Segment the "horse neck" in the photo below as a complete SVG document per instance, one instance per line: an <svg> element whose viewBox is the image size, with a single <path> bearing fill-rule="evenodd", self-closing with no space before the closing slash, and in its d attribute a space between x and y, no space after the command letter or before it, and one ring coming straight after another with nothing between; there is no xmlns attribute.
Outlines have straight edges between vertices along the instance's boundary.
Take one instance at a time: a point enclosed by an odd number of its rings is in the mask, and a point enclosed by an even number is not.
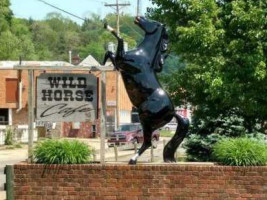
<svg viewBox="0 0 267 200"><path fill-rule="evenodd" d="M161 35L160 33L155 33L157 34L146 34L144 39L142 43L138 46L138 49L143 49L141 50L145 51L146 55L148 55L152 60L156 54L157 54L159 46Z"/></svg>

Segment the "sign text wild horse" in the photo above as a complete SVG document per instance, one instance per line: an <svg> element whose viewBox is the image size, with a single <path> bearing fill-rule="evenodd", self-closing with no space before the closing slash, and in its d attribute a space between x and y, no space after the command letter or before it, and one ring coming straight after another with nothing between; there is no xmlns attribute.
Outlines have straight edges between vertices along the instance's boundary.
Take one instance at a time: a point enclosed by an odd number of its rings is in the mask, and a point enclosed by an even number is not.
<svg viewBox="0 0 267 200"><path fill-rule="evenodd" d="M118 45L116 55L109 51L105 54L104 63L110 58L116 69L120 71L128 94L131 101L138 111L141 124L142 124L144 136L144 141L139 151L129 162L129 164L136 164L138 158L145 150L151 146L151 140L152 132L168 123L174 116L178 120L178 126L176 132L172 138L164 148L163 156L165 162L175 162L174 154L176 150L185 137L188 130L189 123L188 120L183 118L175 113L173 105L167 93L162 88L157 78L155 73L161 71L162 69L168 44L168 36L164 25L155 21L150 21L143 17L137 17L135 22L141 29L145 31L145 36L143 41L133 50L125 52L124 50L123 39L115 32L116 31L105 23L105 27L118 39Z"/></svg>
<svg viewBox="0 0 267 200"><path fill-rule="evenodd" d="M54 74L46 73L40 75L37 79L37 119L42 121L59 122L69 122L73 121L75 122L92 121L96 119L97 105L97 79L94 75L90 74Z"/></svg>

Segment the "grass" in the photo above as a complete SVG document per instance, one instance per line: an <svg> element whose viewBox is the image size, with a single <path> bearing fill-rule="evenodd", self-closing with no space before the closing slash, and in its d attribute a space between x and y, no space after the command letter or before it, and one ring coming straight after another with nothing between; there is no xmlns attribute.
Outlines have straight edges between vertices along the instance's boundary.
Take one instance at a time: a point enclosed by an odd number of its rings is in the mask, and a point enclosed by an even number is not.
<svg viewBox="0 0 267 200"><path fill-rule="evenodd" d="M175 132L174 131L160 130L160 136L163 137L172 137L173 136Z"/></svg>

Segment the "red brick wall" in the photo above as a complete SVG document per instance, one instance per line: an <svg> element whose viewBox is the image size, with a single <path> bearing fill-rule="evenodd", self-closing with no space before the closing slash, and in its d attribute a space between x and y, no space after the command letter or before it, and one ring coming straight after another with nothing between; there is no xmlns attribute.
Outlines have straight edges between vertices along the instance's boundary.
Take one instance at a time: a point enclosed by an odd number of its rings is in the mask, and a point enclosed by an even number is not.
<svg viewBox="0 0 267 200"><path fill-rule="evenodd" d="M15 200L22 200L22 199L35 200L39 199L46 200L63 200L67 199L84 200L92 199L93 200L235 200L267 200L267 167L235 167L213 166L165 165L138 165L134 166L124 165L108 165L104 166L98 165L68 165L60 166L30 165L22 164L14 166L14 184Z"/></svg>
<svg viewBox="0 0 267 200"><path fill-rule="evenodd" d="M25 108L21 109L18 113L16 110L18 109L12 109L12 120L13 120L12 124L15 125L23 125L28 124L28 112L27 108Z"/></svg>
<svg viewBox="0 0 267 200"><path fill-rule="evenodd" d="M63 132L62 136L67 137L72 137L77 138L75 137L82 138L91 138L100 136L99 120L95 120L94 124L96 125L96 133L97 134L93 135L92 130L92 123L90 122L81 122L80 124L80 128L78 129L73 129L73 123L71 122L67 122L63 123Z"/></svg>

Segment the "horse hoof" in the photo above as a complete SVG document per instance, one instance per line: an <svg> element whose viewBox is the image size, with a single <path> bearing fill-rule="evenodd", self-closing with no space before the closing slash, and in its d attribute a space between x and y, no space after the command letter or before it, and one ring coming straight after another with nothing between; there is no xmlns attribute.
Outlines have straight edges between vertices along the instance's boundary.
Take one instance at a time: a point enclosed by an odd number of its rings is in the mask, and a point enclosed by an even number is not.
<svg viewBox="0 0 267 200"><path fill-rule="evenodd" d="M131 159L128 164L131 165L136 165L137 161L135 160L133 160Z"/></svg>

